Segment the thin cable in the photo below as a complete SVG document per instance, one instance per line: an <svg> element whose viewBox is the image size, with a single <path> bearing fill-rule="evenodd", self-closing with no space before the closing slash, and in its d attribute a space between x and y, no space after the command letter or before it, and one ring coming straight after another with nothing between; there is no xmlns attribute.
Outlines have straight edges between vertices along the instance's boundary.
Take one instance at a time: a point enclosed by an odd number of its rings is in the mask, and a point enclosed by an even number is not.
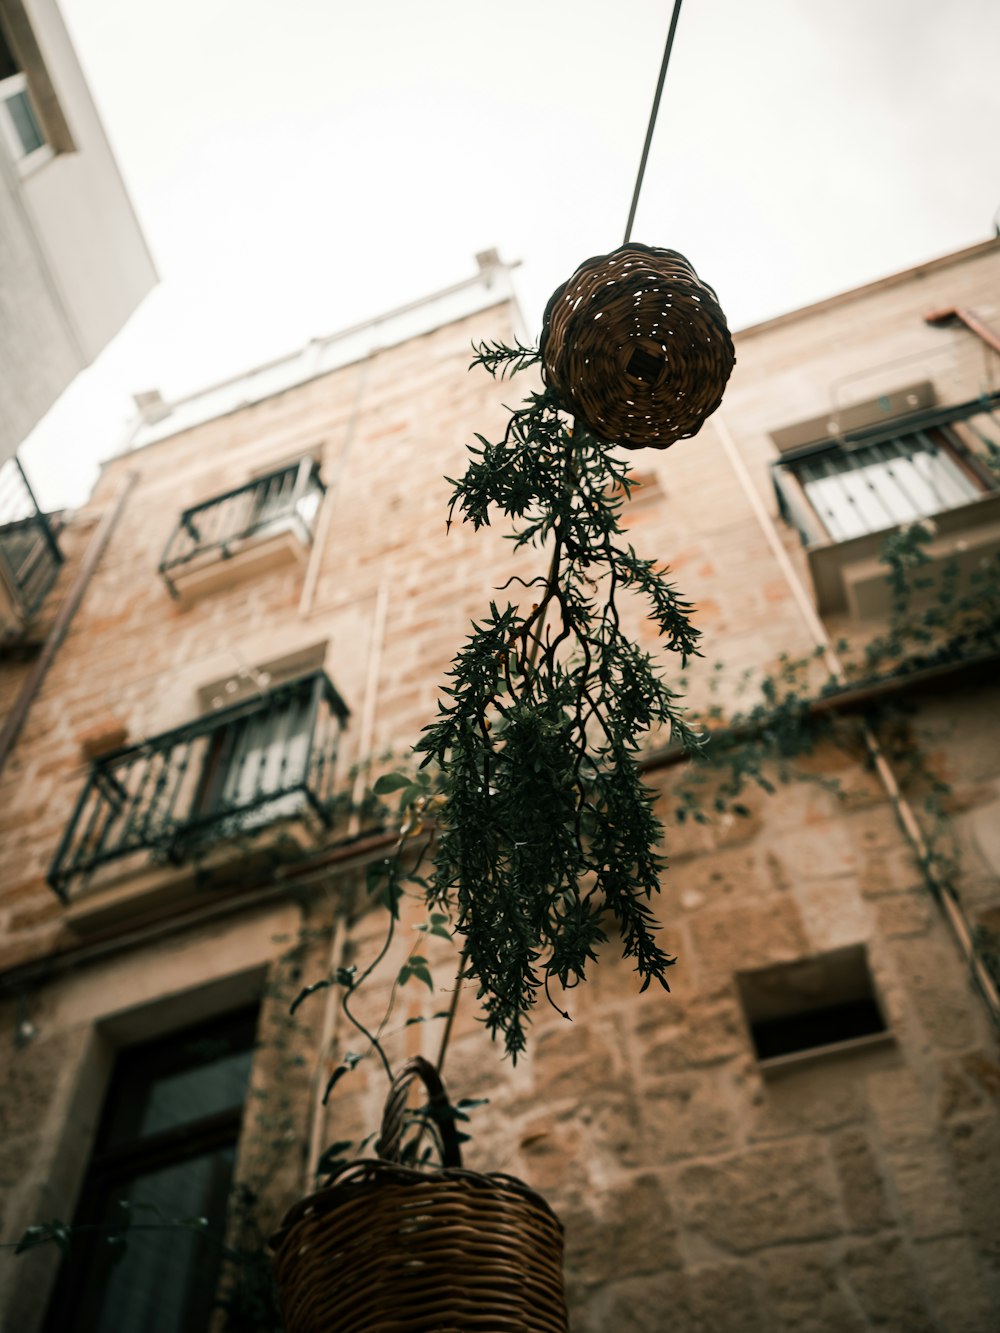
<svg viewBox="0 0 1000 1333"><path fill-rule="evenodd" d="M682 0L675 0L674 7L649 121L626 228L623 244L627 244L630 239L649 152L658 112L681 6Z"/></svg>

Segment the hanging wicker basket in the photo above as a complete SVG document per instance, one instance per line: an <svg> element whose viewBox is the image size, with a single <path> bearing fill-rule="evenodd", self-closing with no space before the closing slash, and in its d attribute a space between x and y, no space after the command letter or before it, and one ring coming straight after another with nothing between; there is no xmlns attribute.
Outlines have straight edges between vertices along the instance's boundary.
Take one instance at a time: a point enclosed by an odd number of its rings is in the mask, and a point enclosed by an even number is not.
<svg viewBox="0 0 1000 1333"><path fill-rule="evenodd" d="M631 447L666 448L676 440L693 436L719 404L736 359L732 340L714 290L700 281L690 263L679 252L632 243L586 261L550 298L545 311L540 345L545 377L563 407L599 438Z"/></svg>
<svg viewBox="0 0 1000 1333"><path fill-rule="evenodd" d="M408 1063L394 1081L385 1106L377 1160L360 1160L339 1171L330 1185L295 1205L270 1243L286 1333L487 1333L566 1333L567 1323L562 1280L562 1226L544 1200L521 1182L501 1174L484 1175L462 1169L454 1116L434 1067L419 1058ZM417 1171L399 1164L407 1092L415 1078L423 1080L443 1143L444 1170Z"/></svg>

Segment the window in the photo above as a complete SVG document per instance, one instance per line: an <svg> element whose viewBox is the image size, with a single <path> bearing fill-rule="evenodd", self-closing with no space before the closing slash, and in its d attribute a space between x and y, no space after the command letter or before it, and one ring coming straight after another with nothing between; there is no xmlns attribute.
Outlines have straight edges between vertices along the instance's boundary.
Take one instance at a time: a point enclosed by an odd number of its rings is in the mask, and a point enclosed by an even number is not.
<svg viewBox="0 0 1000 1333"><path fill-rule="evenodd" d="M221 822L221 828L235 835L302 812L308 800L301 787L307 774L314 701L309 690L284 690L275 709L256 709L242 714L213 734L205 761L200 789L196 799L197 821Z"/></svg>
<svg viewBox="0 0 1000 1333"><path fill-rule="evenodd" d="M0 129L11 153L15 160L26 159L48 146L31 101L26 78L0 31Z"/></svg>
<svg viewBox="0 0 1000 1333"><path fill-rule="evenodd" d="M55 1289L46 1324L47 1333L117 1333L134 1329L149 1333L194 1333L208 1328L220 1270L221 1246L242 1110L248 1084L256 1027L256 1011L247 1011L120 1053L74 1223L97 1230L77 1233ZM128 1213L137 1225L195 1216L207 1218L205 1232L169 1228L129 1231L123 1252L106 1238Z"/></svg>
<svg viewBox="0 0 1000 1333"><path fill-rule="evenodd" d="M994 452L1000 457L1000 393L948 407L935 406L931 384L925 383L847 410L836 419L818 418L771 433L781 455L771 466L780 515L797 529L805 546L819 611L863 618L885 616L890 596L881 554L886 534L901 524L932 517L937 535L928 552L932 561L957 561L963 578L1000 548L1000 493L986 461Z"/></svg>
<svg viewBox="0 0 1000 1333"><path fill-rule="evenodd" d="M905 431L870 442L852 445L832 441L783 466L792 470L828 538L836 542L884 530L958 506L981 497L987 486L970 464L964 444L949 424Z"/></svg>
<svg viewBox="0 0 1000 1333"><path fill-rule="evenodd" d="M875 993L864 947L858 944L813 958L737 974L737 983L757 1056L762 1065L823 1052L842 1051L871 1043L872 1039L885 1039L888 1029Z"/></svg>

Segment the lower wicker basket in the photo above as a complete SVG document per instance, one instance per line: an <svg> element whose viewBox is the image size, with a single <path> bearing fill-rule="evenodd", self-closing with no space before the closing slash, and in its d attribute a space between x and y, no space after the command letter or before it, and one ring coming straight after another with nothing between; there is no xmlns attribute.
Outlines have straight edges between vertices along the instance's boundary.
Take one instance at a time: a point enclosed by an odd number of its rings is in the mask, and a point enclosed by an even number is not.
<svg viewBox="0 0 1000 1333"><path fill-rule="evenodd" d="M328 1186L295 1205L270 1243L286 1333L551 1333L564 1333L568 1328L562 1280L562 1225L542 1198L517 1179L501 1174L485 1175L462 1169L453 1115L436 1116L444 1146L445 1168L431 1172L402 1167L398 1161L407 1088L418 1077L427 1085L432 1107L449 1107L433 1066L420 1059L409 1062L395 1081L387 1101L376 1160L360 1160L342 1169Z"/></svg>

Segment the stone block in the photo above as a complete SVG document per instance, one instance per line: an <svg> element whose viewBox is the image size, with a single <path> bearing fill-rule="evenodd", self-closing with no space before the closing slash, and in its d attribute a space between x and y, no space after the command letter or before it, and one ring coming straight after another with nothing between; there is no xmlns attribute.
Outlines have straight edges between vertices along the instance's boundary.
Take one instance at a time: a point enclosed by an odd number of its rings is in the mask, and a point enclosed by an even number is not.
<svg viewBox="0 0 1000 1333"><path fill-rule="evenodd" d="M725 1152L737 1145L737 1127L720 1081L709 1071L664 1075L646 1081L643 1088L644 1150L648 1161L661 1163L688 1156Z"/></svg>
<svg viewBox="0 0 1000 1333"><path fill-rule="evenodd" d="M759 1284L753 1273L741 1264L716 1264L686 1271L624 1280L596 1290L577 1303L571 1311L571 1327L577 1333L682 1333L772 1333L759 1292Z"/></svg>
<svg viewBox="0 0 1000 1333"><path fill-rule="evenodd" d="M33 1134L43 1125L60 1088L77 1064L84 1047L79 1031L65 1030L48 1036L42 1036L24 1047L14 1047L10 1042L0 1072L0 1139Z"/></svg>
<svg viewBox="0 0 1000 1333"><path fill-rule="evenodd" d="M880 1141L887 1150L898 1152L921 1152L934 1128L934 1118L914 1072L908 1066L879 1070L869 1073L866 1079L867 1098L874 1114Z"/></svg>
<svg viewBox="0 0 1000 1333"><path fill-rule="evenodd" d="M775 884L757 849L741 847L704 855L697 855L673 861L668 877L681 908L686 912L715 909L733 902L770 896L780 885Z"/></svg>
<svg viewBox="0 0 1000 1333"><path fill-rule="evenodd" d="M657 1015L649 1010L638 1016L634 1026L636 1040L642 1053L642 1068L647 1075L678 1072L719 1063L750 1052L750 1041L736 997L731 995L726 999L717 999L711 996L694 996L686 1005L676 1022L669 1024L655 1022ZM672 1017L676 1015L670 1001L664 1007Z"/></svg>
<svg viewBox="0 0 1000 1333"><path fill-rule="evenodd" d="M689 928L699 981L703 986L728 981L734 972L765 966L772 963L791 961L809 952L807 935L797 906L786 897L775 897L769 901L750 907L736 907L726 912L700 913L690 919Z"/></svg>
<svg viewBox="0 0 1000 1333"><path fill-rule="evenodd" d="M985 1330L1000 1328L1000 1305L993 1305L983 1280L973 1247L965 1238L956 1237L923 1242L915 1247L914 1254L928 1296L930 1307L939 1328L951 1333L981 1333Z"/></svg>
<svg viewBox="0 0 1000 1333"><path fill-rule="evenodd" d="M850 824L846 820L831 821L819 833L816 828L801 826L782 833L780 837L769 838L769 849L780 868L779 877L793 888L810 885L828 888L832 893L838 885L856 883L858 876L858 848L852 836Z"/></svg>
<svg viewBox="0 0 1000 1333"><path fill-rule="evenodd" d="M566 1232L566 1267L585 1287L638 1275L657 1273L666 1268L679 1268L681 1262L676 1243L676 1228L669 1202L669 1193L664 1181L653 1173L629 1177L619 1177L610 1188L586 1193L584 1204L572 1211L563 1210L561 1216Z"/></svg>
<svg viewBox="0 0 1000 1333"><path fill-rule="evenodd" d="M869 898L877 898L889 894L906 891L923 883L922 875L911 847L896 823L891 811L886 807L856 813L845 823L856 850L859 880L863 894Z"/></svg>
<svg viewBox="0 0 1000 1333"><path fill-rule="evenodd" d="M942 1062L939 1095L939 1114L943 1120L995 1111L1000 1105L1000 1064L991 1052L976 1051Z"/></svg>
<svg viewBox="0 0 1000 1333"><path fill-rule="evenodd" d="M610 1082L619 1087L627 1080L623 1054L609 1031L603 1031L595 1024L584 1025L561 1022L538 1033L531 1058L531 1069L537 1102L550 1105L565 1098L579 1098L591 1090L606 1088Z"/></svg>
<svg viewBox="0 0 1000 1333"><path fill-rule="evenodd" d="M1000 1120L995 1115L975 1120L952 1122L946 1128L946 1136L965 1217L982 1250L1000 1259Z"/></svg>
<svg viewBox="0 0 1000 1333"><path fill-rule="evenodd" d="M903 1225L909 1235L921 1239L958 1234L965 1226L950 1164L935 1139L929 1138L908 1153L890 1155L889 1170Z"/></svg>
<svg viewBox="0 0 1000 1333"><path fill-rule="evenodd" d="M764 1283L770 1318L769 1333L864 1333L868 1325L844 1291L839 1280L839 1257L833 1247L793 1245L763 1252L754 1260Z"/></svg>
<svg viewBox="0 0 1000 1333"><path fill-rule="evenodd" d="M643 1124L648 1122L648 1109L633 1093L609 1088L599 1095L588 1096L578 1107L577 1116L584 1130L595 1176L605 1180L621 1169L639 1167L647 1164Z"/></svg>
<svg viewBox="0 0 1000 1333"><path fill-rule="evenodd" d="M804 884L795 890L795 898L805 925L809 943L809 952L820 953L855 944L868 938L872 932L872 917L871 906L858 892L854 884L843 882L834 886L826 884Z"/></svg>
<svg viewBox="0 0 1000 1333"><path fill-rule="evenodd" d="M898 1064L898 1052L891 1046L880 1046L827 1057L821 1060L772 1070L748 1083L749 1101L742 1114L750 1141L794 1136L832 1129L862 1121L868 1112L863 1083L869 1072Z"/></svg>
<svg viewBox="0 0 1000 1333"><path fill-rule="evenodd" d="M846 1278L857 1300L872 1325L899 1333L939 1333L939 1328L931 1316L913 1258L898 1236L893 1235L868 1242L852 1245L845 1250L843 1261Z"/></svg>
<svg viewBox="0 0 1000 1333"><path fill-rule="evenodd" d="M938 932L932 935L892 940L888 947L898 975L927 1040L941 1050L961 1050L976 1045L979 1027L974 1020L969 991L956 950L950 941Z"/></svg>
<svg viewBox="0 0 1000 1333"><path fill-rule="evenodd" d="M556 1191L569 1191L572 1183L586 1179L587 1159L582 1154L584 1146L583 1130L574 1118L560 1119L546 1115L537 1117L522 1124L519 1131L518 1164L511 1169L527 1183L544 1194Z"/></svg>
<svg viewBox="0 0 1000 1333"><path fill-rule="evenodd" d="M831 1146L849 1228L853 1231L868 1232L876 1231L893 1224L894 1220L889 1204L881 1171L867 1134L862 1129L849 1129L836 1134L833 1138Z"/></svg>
<svg viewBox="0 0 1000 1333"><path fill-rule="evenodd" d="M740 1254L783 1242L833 1236L841 1231L839 1200L831 1166L819 1139L786 1140L736 1155L688 1166L677 1172L674 1200L684 1223L724 1249Z"/></svg>
<svg viewBox="0 0 1000 1333"><path fill-rule="evenodd" d="M873 903L876 927L879 933L887 938L925 934L933 921L931 904L926 890L920 886L898 894L876 898Z"/></svg>

